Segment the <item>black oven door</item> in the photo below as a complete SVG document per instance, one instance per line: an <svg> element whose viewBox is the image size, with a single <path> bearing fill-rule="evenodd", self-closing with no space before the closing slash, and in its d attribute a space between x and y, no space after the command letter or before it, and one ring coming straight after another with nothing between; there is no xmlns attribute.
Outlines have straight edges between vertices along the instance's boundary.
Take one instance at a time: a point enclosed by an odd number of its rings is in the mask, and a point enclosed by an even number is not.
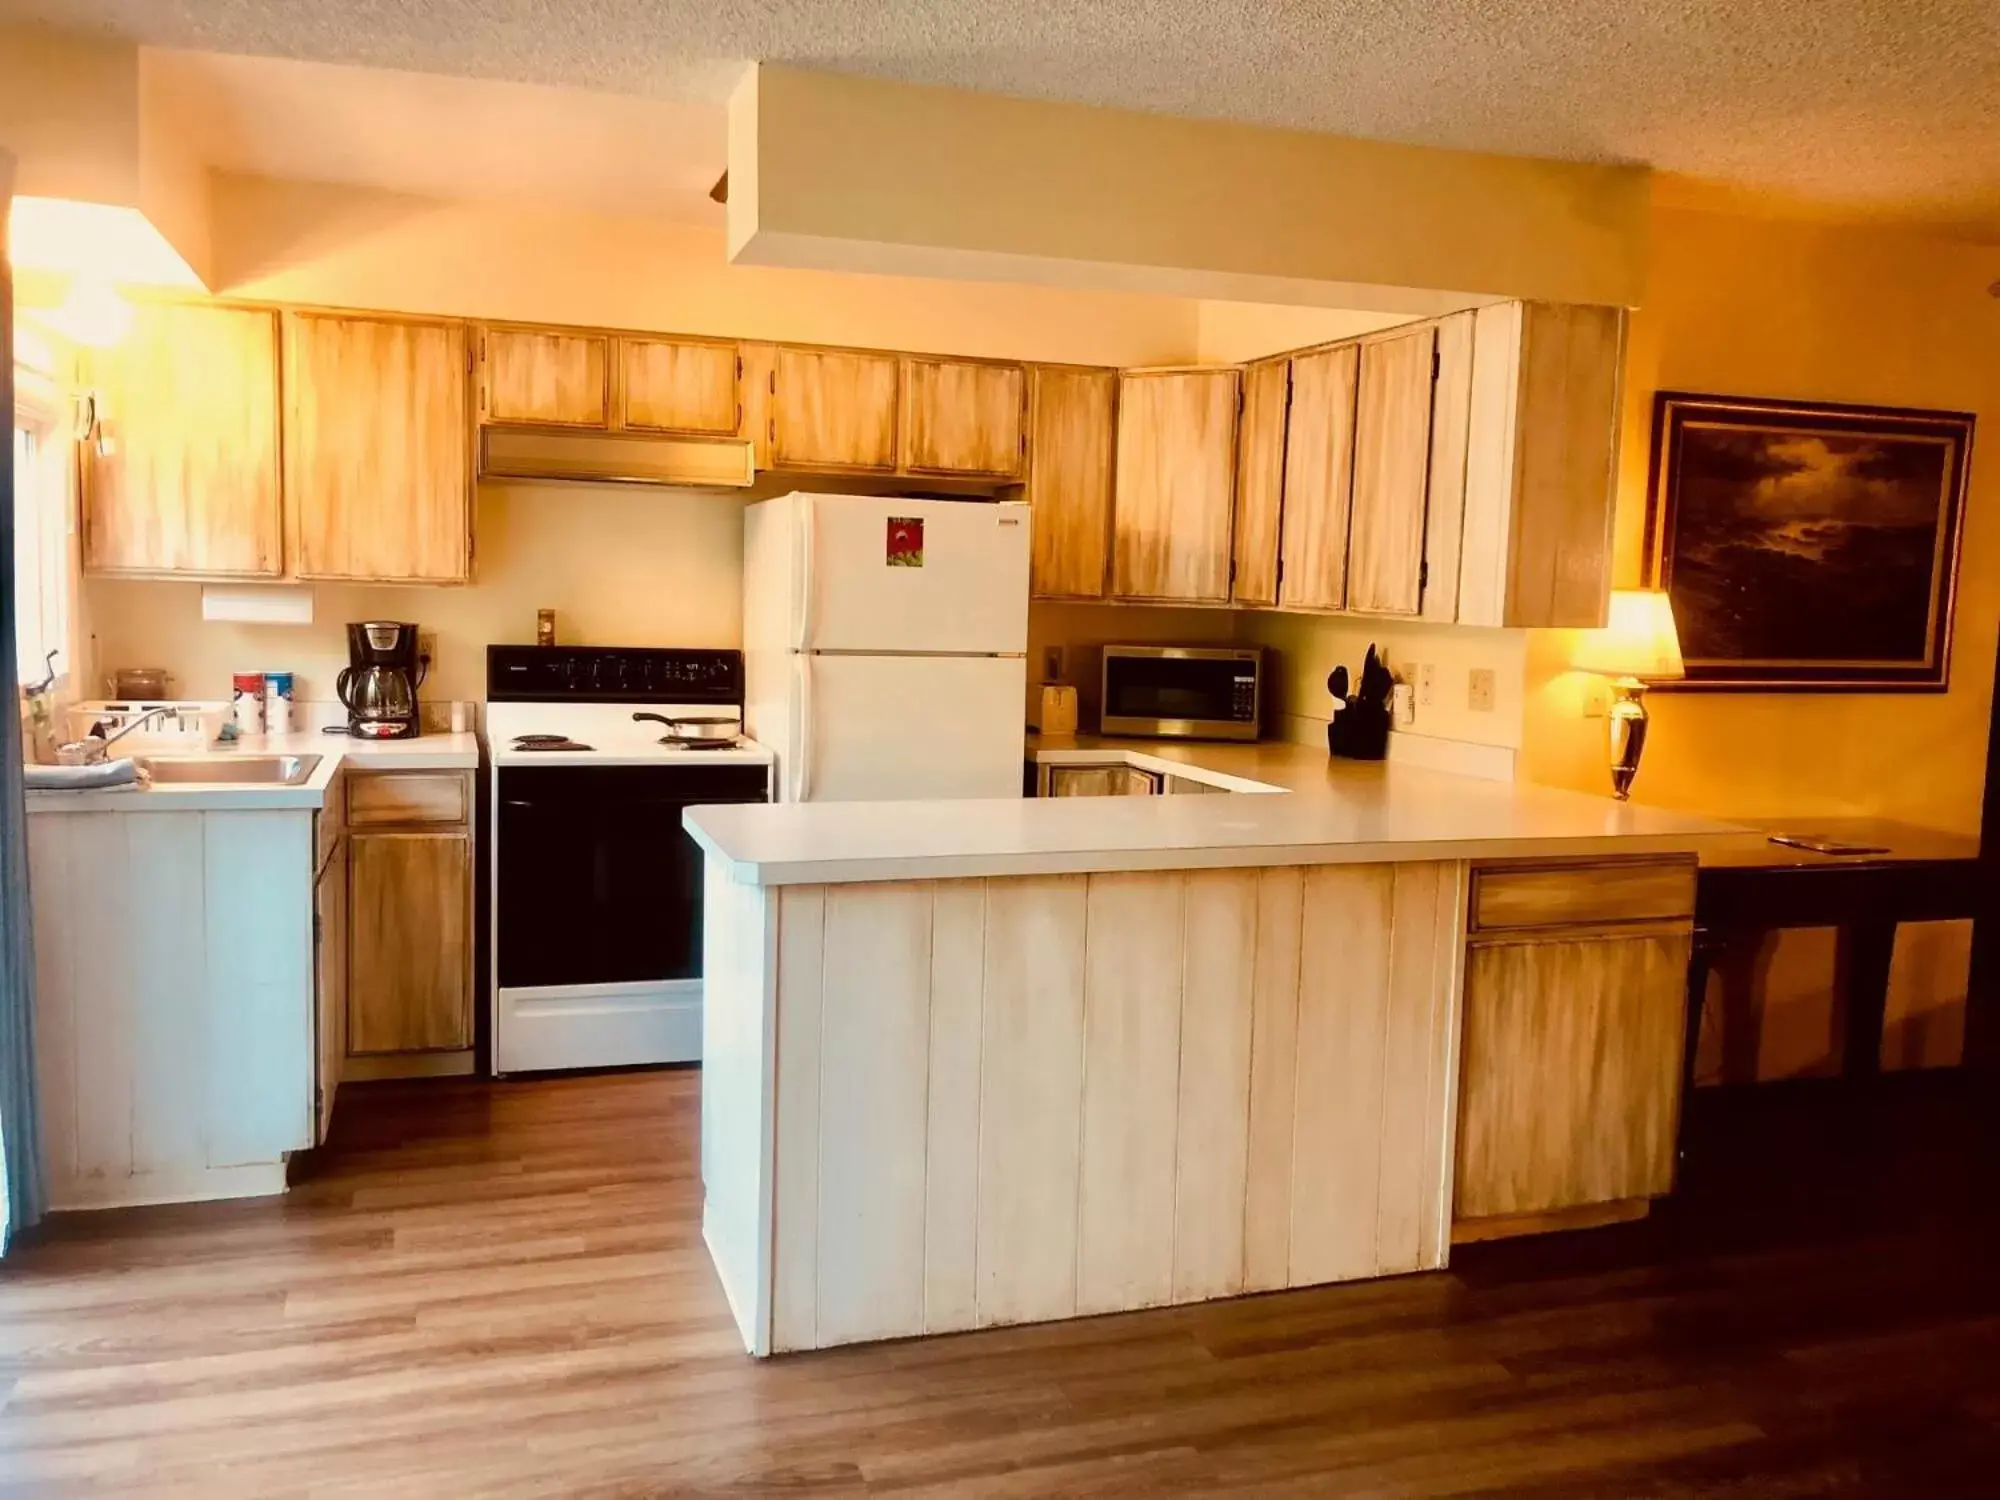
<svg viewBox="0 0 2000 1500"><path fill-rule="evenodd" d="M503 988L631 982L699 977L701 970L702 854L682 826L682 812L693 804L767 801L767 771L760 766L509 766L497 769L496 902L497 983Z"/></svg>

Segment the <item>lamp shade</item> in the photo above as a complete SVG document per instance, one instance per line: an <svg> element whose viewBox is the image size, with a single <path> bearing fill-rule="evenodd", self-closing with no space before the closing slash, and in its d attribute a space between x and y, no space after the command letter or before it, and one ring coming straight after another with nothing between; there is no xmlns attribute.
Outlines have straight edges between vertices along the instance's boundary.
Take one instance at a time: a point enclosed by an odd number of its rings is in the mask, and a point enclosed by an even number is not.
<svg viewBox="0 0 2000 1500"><path fill-rule="evenodd" d="M1686 674L1668 594L1658 590L1614 590L1611 595L1608 624L1604 628L1583 632L1572 661L1576 668L1608 676L1655 680L1679 678Z"/></svg>

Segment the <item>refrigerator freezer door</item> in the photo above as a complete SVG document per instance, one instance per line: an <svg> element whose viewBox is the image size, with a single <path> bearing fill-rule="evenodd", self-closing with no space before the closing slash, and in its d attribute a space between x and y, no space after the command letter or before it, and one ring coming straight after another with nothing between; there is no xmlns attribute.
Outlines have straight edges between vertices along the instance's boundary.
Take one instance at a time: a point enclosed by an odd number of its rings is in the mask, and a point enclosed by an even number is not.
<svg viewBox="0 0 2000 1500"><path fill-rule="evenodd" d="M962 654L1020 654L1026 652L1029 579L1029 510L1025 505L826 495L799 497L799 551L803 577L796 595L805 612L794 646L818 651Z"/></svg>
<svg viewBox="0 0 2000 1500"><path fill-rule="evenodd" d="M1023 790L1023 713L1026 662L1019 657L801 656L793 712L801 727L792 765L782 762L787 750L780 748L780 787L784 800L898 800L975 797L1018 798Z"/></svg>

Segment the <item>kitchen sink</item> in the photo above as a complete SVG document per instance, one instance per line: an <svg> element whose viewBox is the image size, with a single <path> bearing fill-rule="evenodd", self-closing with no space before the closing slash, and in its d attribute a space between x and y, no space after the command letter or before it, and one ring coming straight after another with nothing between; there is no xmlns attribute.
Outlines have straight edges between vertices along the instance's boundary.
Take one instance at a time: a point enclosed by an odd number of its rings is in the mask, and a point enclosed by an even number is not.
<svg viewBox="0 0 2000 1500"><path fill-rule="evenodd" d="M148 773L155 783L302 785L312 776L323 757L312 754L298 755L224 754L219 755L135 757L137 765Z"/></svg>

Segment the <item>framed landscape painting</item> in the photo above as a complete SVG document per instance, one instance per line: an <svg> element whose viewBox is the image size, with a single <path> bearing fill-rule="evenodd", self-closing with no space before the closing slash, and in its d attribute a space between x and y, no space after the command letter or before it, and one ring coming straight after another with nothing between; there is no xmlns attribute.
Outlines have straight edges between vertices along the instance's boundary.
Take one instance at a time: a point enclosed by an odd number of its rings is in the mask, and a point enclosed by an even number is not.
<svg viewBox="0 0 2000 1500"><path fill-rule="evenodd" d="M1688 676L1672 687L1756 690L1942 690L1947 684L1954 590L1973 418L1964 413L1803 403L1661 391L1655 405L1648 538L1657 584L1671 596Z"/></svg>

